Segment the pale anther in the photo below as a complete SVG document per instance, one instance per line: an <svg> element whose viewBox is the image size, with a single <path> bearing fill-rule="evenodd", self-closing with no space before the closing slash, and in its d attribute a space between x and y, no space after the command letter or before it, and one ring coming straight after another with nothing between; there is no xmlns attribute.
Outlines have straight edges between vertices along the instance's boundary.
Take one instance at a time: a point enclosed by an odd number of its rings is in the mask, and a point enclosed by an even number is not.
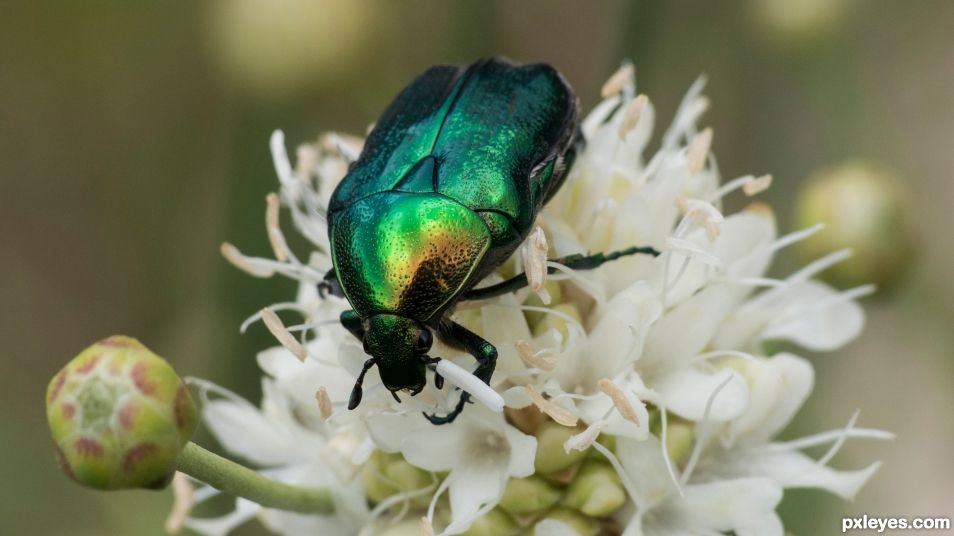
<svg viewBox="0 0 954 536"><path fill-rule="evenodd" d="M566 409L561 407L546 399L531 385L527 384L525 388L528 396L537 408L558 423L562 425L571 427L576 425L578 421L578 417Z"/></svg>
<svg viewBox="0 0 954 536"><path fill-rule="evenodd" d="M635 76L635 69L633 64L627 62L622 65L604 84L601 89L601 94L602 98L607 98L619 93L625 88L627 84L632 84Z"/></svg>
<svg viewBox="0 0 954 536"><path fill-rule="evenodd" d="M545 371L553 370L556 366L556 363L552 360L540 356L540 352L535 352L529 343L524 340L518 340L515 344L519 356L527 365L538 368Z"/></svg>
<svg viewBox="0 0 954 536"><path fill-rule="evenodd" d="M702 171L709 153L713 136L713 131L711 127L707 127L696 135L691 141L688 150L687 158L688 162L687 166L690 174L695 175Z"/></svg>
<svg viewBox="0 0 954 536"><path fill-rule="evenodd" d="M606 377L598 381L598 386L602 392L611 398L615 407L622 417L638 425L640 424L639 419L635 410L621 389L613 382Z"/></svg>
<svg viewBox="0 0 954 536"><path fill-rule="evenodd" d="M262 320L267 328L283 347L287 349L303 363L307 356L307 352L295 337L287 330L282 322L275 312L268 308L263 308L261 311Z"/></svg>
<svg viewBox="0 0 954 536"><path fill-rule="evenodd" d="M275 272L272 268L260 265L242 254L235 246L227 242L223 242L220 247L220 253L226 260L241 270L255 277L266 278L273 276Z"/></svg>

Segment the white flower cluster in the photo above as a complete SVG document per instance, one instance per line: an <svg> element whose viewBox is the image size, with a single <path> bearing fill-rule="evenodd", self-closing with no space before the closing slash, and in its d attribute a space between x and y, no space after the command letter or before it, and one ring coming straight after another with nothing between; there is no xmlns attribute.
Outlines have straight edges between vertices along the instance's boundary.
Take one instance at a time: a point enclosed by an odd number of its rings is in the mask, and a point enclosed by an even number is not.
<svg viewBox="0 0 954 536"><path fill-rule="evenodd" d="M436 390L430 382L423 392L396 403L371 369L359 408L347 411L348 396L365 358L361 344L336 322L347 302L333 297L320 298L315 287L331 264L324 215L327 199L360 149L360 140L330 134L298 150L296 167L289 163L280 131L271 144L281 185L280 196L269 196L266 221L275 259L247 257L228 244L222 247L227 258L253 275L265 277L278 273L301 281L296 301L271 305L249 321L263 320L283 345L260 353L264 395L260 408L217 386L199 381L204 420L228 452L260 467L264 473L289 483L332 488L337 510L331 517L271 511L240 498L232 515L213 519L188 518L186 525L204 534L223 534L256 515L270 529L285 534L380 534L412 522L416 534L461 534L495 510L512 482L557 468L562 482L573 481L575 468L549 463L555 455L573 461L597 459L626 493L610 511L600 511L600 531L630 536L694 534L781 535L785 532L775 511L785 488L814 487L850 499L878 468L878 462L858 471L836 471L827 464L848 437L891 438L890 434L855 427L855 415L844 429L786 442L772 442L811 393L814 378L811 363L788 352L766 355L765 341L784 340L814 351L837 349L861 332L864 312L853 300L871 291L867 286L840 292L810 278L849 254L837 251L780 280L764 276L775 252L819 230L820 226L778 238L771 209L759 202L726 217L719 208L726 195L753 195L768 187L771 177L743 177L721 184L715 160L709 151L713 131L696 127L708 104L701 79L691 87L655 153L645 158L655 118L652 104L636 91L632 68L626 65L604 85L604 100L582 122L586 143L561 191L543 212L526 246L500 272L531 271L532 287L494 300L460 305L453 318L497 346L500 356L492 384L508 407L502 414L473 403L452 425L432 426L420 413L447 413L460 395L452 389ZM621 258L589 271L574 271L551 262L559 272L543 280L545 258L620 249L649 244L663 252L659 257L640 255ZM279 204L286 207L296 228L316 249L305 262L290 252L279 226ZM573 524L554 518L514 515L518 531L540 534L578 534ZM473 358L437 342L431 353L472 369ZM300 325L285 327L274 311L292 311L305 319ZM384 495L370 490L368 474L395 485ZM821 459L808 458L801 449L831 444ZM388 481L412 474L415 487ZM195 491L198 502L216 493L207 487ZM382 459L400 462L382 475ZM560 453L543 444L559 436Z"/></svg>

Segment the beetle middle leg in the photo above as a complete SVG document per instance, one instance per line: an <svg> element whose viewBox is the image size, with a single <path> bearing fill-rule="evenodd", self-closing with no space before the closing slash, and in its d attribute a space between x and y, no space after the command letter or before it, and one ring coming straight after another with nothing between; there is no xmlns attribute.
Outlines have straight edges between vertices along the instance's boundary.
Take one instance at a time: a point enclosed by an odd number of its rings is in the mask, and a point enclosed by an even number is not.
<svg viewBox="0 0 954 536"><path fill-rule="evenodd" d="M497 355L497 349L489 342L454 321L446 321L439 324L438 333L439 337L452 347L461 348L465 350L477 360L479 367L472 373L488 385L496 365ZM443 416L424 414L429 421L436 425L450 423L462 412L465 405L472 398L468 392L462 392L461 397L454 409L448 414Z"/></svg>
<svg viewBox="0 0 954 536"><path fill-rule="evenodd" d="M589 255L576 254L552 260L571 269L582 270L594 269L607 262L626 256L637 254L648 254L656 257L661 253L653 247L645 246L632 247L606 253L600 253ZM529 283L525 272L504 281L485 287L470 290L463 295L463 300L477 300L486 299L506 294L521 289ZM547 274L553 274L558 270L553 267L548 267Z"/></svg>
<svg viewBox="0 0 954 536"><path fill-rule="evenodd" d="M362 324L360 315L355 310L347 310L340 313L339 320L343 326L359 340L363 342L364 338L364 328Z"/></svg>

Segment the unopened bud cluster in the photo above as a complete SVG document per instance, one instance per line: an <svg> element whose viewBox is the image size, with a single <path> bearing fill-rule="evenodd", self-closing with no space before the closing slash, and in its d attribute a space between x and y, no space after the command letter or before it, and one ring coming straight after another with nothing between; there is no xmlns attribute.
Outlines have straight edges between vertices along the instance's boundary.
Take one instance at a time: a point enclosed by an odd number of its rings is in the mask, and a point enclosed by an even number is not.
<svg viewBox="0 0 954 536"><path fill-rule="evenodd" d="M98 342L80 353L52 378L47 391L47 417L61 466L68 475L82 485L98 489L161 488L168 484L174 474L179 453L192 436L197 423L196 407L186 387L169 364L134 339L123 336L113 336Z"/></svg>
<svg viewBox="0 0 954 536"><path fill-rule="evenodd" d="M464 534L468 536L497 536L533 534L535 526L548 519L559 521L571 527L580 535L593 536L617 530L612 516L629 501L619 476L606 459L593 448L568 451L564 445L569 438L581 432L582 428L565 426L554 422L531 406L522 410L508 410L508 420L524 432L535 436L538 442L534 463L536 474L525 478L511 478L496 508L477 520ZM427 510L432 493L414 493L427 489L446 475L433 474L408 463L400 454L376 451L362 469L361 478L366 495L374 505L391 500L399 510L409 506L420 514ZM694 437L694 425L671 416L667 432L667 450L674 463L683 463L688 456ZM420 529L414 515L408 515L409 519L386 530L384 536L420 535ZM445 500L437 505L436 519L444 523L450 520L449 506ZM599 440L607 449L615 450L613 436L603 436ZM658 412L652 412L652 426L654 434L659 435Z"/></svg>

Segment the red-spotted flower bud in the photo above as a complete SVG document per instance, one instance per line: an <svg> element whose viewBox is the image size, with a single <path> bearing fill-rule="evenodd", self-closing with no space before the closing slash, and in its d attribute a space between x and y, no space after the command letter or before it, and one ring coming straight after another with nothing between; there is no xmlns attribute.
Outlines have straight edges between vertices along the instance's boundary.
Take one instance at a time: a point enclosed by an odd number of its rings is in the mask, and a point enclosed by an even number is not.
<svg viewBox="0 0 954 536"><path fill-rule="evenodd" d="M84 486L101 489L145 488L156 489L164 487L172 479L179 454L194 432L197 422L196 407L186 387L169 364L132 337L114 336L100 341L83 351L53 377L47 391L47 417L61 466L69 476Z"/></svg>

